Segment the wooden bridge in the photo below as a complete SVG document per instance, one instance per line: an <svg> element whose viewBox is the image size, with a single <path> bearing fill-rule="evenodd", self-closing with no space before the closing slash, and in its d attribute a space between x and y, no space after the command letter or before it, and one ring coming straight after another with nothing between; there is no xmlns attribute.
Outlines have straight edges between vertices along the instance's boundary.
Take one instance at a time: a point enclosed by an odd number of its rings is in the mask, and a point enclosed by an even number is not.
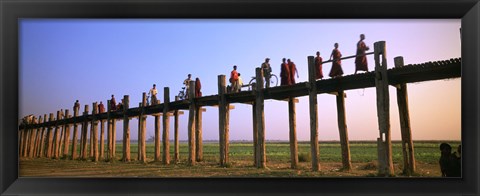
<svg viewBox="0 0 480 196"><path fill-rule="evenodd" d="M406 83L427 81L461 77L461 58L403 66L403 57L394 57L395 67L387 70L386 51L385 41L374 43L374 50L375 62L375 71L329 79L315 80L316 69L313 56L308 56L309 80L292 85L273 87L264 90L262 69L256 68L256 83L252 91L244 91L236 93L226 93L226 75L218 75L218 95L214 95L194 98L194 81L190 82L189 100L180 100L170 101L169 87L164 87L164 103L146 106L146 92L138 108L129 108L129 95L124 95L124 110L110 111L110 100L107 104L108 108L106 113L97 113L97 103L93 103L92 113L89 115L89 105L85 105L84 113L79 116L79 108L74 108L73 117L66 108L64 115L58 110L56 120L51 112L47 122L47 115L36 117L29 123L19 125L19 152L22 157L39 157L58 158L70 155L72 159L90 159L97 161L102 158L115 159L116 120L123 120L123 161L130 161L130 139L129 120L134 117L139 117L138 160L146 163L146 115L155 116L155 161L161 161L165 164L170 164L169 123L170 116L174 116L174 162L179 161L179 148L178 127L180 110L189 110L188 127L189 164L193 165L203 159L202 144L202 116L203 106L219 106L219 139L220 165L225 166L229 161L229 120L230 104L241 103L252 105L254 156L254 165L259 168L266 168L264 99L284 100L289 102L289 108L291 167L296 169L298 162L298 154L296 134L296 97L309 96L310 118L310 139L313 171L320 171L319 165L317 94L328 93L336 95L339 133L342 150L342 161L344 169L351 169L350 153L345 115L344 91L348 90L375 87L377 98L377 112L379 128L379 138L377 138L378 151L379 175L386 176L393 175L392 148L390 136L389 85L397 87L397 103L399 107L404 165L403 171L407 174L415 172L414 148L411 134ZM107 153L104 157L104 125L107 121ZM77 156L78 125L81 125L80 144L80 154ZM73 124L72 149L69 150L70 128ZM160 134L160 117L162 117L163 133ZM98 125L100 121L100 138L98 138ZM90 137L88 127L91 123ZM87 153L88 145L91 151ZM86 139L90 138L89 144ZM343 59L356 57L352 56Z"/></svg>

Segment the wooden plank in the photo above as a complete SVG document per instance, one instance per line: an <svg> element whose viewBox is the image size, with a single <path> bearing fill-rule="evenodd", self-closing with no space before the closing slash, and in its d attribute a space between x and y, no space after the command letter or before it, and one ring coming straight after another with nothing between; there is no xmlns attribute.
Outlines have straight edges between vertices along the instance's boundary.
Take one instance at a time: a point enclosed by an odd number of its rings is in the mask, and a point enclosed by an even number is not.
<svg viewBox="0 0 480 196"><path fill-rule="evenodd" d="M188 128L188 139L189 151L188 164L192 166L196 165L195 154L196 153L195 146L195 103L194 99L195 93L194 94L195 87L195 83L194 81L190 81L188 95L190 103L189 109Z"/></svg>
<svg viewBox="0 0 480 196"><path fill-rule="evenodd" d="M258 163L257 167L260 168L266 168L266 157L265 134L265 130L264 107L264 99L263 80L263 76L262 69L257 67L256 70L256 81L257 81L255 89L255 97L256 97L255 101L256 120L256 124L258 133L257 150L257 157Z"/></svg>
<svg viewBox="0 0 480 196"><path fill-rule="evenodd" d="M179 112L180 111L176 110L174 112L174 162L175 164L179 162ZM179 97L177 96L175 96L175 101L178 101L179 99Z"/></svg>
<svg viewBox="0 0 480 196"><path fill-rule="evenodd" d="M296 110L295 103L298 103L298 99L290 98L288 102L289 120L289 134L290 146L291 168L295 170L298 166L298 148L296 132Z"/></svg>
<svg viewBox="0 0 480 196"><path fill-rule="evenodd" d="M407 86L404 82L403 84L399 84L399 88L396 89L397 93L397 102L399 110L399 115L401 128L402 144L402 148L404 163L403 173L407 175L411 175L411 174L415 173L416 167L414 152L414 148L411 133L410 119L409 115L408 98ZM395 67L399 68L404 66L404 62L403 57L395 57L394 59Z"/></svg>
<svg viewBox="0 0 480 196"><path fill-rule="evenodd" d="M130 140L129 117L126 112L129 108L129 95L124 95L124 107L123 128L123 155L122 160L125 162L127 162L131 160L130 155L131 157L130 150Z"/></svg>
<svg viewBox="0 0 480 196"><path fill-rule="evenodd" d="M352 169L350 151L350 149L348 137L348 131L346 121L345 100L345 93L344 91L340 91L338 92L337 93L336 99L337 107L337 115L339 132L342 156L342 163L343 169L348 171Z"/></svg>
<svg viewBox="0 0 480 196"><path fill-rule="evenodd" d="M378 171L380 176L390 176L394 174L391 145L389 104L388 78L387 71L386 48L385 41L374 42L375 62L375 75L376 73L375 81L376 85L377 105L377 111L378 121L380 133L380 140L378 140L382 145L378 147L379 151L379 164ZM382 56L381 62L380 60L380 56ZM385 160L380 160L382 157Z"/></svg>
<svg viewBox="0 0 480 196"><path fill-rule="evenodd" d="M167 165L170 164L170 147L169 138L170 140L169 133L169 127L170 129L168 110L169 112L170 98L169 88L164 86L164 97L163 124L163 153L162 160L163 164Z"/></svg>
<svg viewBox="0 0 480 196"><path fill-rule="evenodd" d="M310 89L309 92L309 102L310 124L310 142L311 146L312 168L313 171L320 171L319 156L318 133L318 114L317 109L318 111L317 100L317 90L315 84L316 78L315 80L316 68L313 56L308 56L308 68Z"/></svg>

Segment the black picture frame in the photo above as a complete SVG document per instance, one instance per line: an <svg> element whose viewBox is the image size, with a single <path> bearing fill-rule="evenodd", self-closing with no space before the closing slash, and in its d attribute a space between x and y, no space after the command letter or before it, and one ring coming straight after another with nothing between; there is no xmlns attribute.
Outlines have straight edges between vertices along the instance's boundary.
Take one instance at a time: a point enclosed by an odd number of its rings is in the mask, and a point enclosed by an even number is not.
<svg viewBox="0 0 480 196"><path fill-rule="evenodd" d="M2 0L0 4L1 23L0 116L0 195L97 195L101 194L124 195L170 194L191 195L263 195L267 194L274 195L390 195L479 195L479 158L479 88L480 4L477 0L338 0L305 0L301 1L287 0L219 0L135 1L105 0L101 1L79 0ZM462 137L463 177L459 179L431 178L423 179L411 178L230 178L18 178L18 134L17 136L19 79L18 50L18 22L19 18L277 18L281 19L322 18L366 19L383 18L419 19L434 18L462 18Z"/></svg>

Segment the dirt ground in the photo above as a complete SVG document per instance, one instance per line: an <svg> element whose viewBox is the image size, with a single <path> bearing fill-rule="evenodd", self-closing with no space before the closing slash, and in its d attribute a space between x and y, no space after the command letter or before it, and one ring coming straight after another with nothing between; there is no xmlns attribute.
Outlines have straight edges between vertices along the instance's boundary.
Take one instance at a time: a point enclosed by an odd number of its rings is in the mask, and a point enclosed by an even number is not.
<svg viewBox="0 0 480 196"><path fill-rule="evenodd" d="M93 162L89 160L83 161L62 159L58 160L43 158L31 159L21 158L19 165L19 176L22 177L140 177L144 178L153 177L153 178L160 177L375 177L377 173L376 163L372 162L368 163L352 163L352 171L343 171L341 162L320 162L321 171L317 172L311 172L311 162L300 162L298 169L290 169L290 163L286 162L267 162L267 169L261 169L254 167L252 161L233 161L226 167L220 167L217 162L213 160L209 160L197 163L195 166L188 166L185 159L176 164L164 165L161 163L152 161L145 164L135 161L125 163L120 161L104 162L106 161ZM416 166L417 172L410 176L406 176L402 174L402 166L394 163L395 176L398 177L440 177L440 169L438 164L432 164L417 162Z"/></svg>

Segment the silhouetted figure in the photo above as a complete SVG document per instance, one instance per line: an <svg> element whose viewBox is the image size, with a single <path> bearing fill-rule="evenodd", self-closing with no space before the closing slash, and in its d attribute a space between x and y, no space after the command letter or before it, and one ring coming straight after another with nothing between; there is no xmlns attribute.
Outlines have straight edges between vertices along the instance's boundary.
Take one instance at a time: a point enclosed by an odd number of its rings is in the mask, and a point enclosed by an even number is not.
<svg viewBox="0 0 480 196"><path fill-rule="evenodd" d="M318 51L317 50L315 59L316 73L316 79L322 79L323 77L322 64L323 60L321 56L320 58L320 52Z"/></svg>
<svg viewBox="0 0 480 196"><path fill-rule="evenodd" d="M185 94L184 98L185 97L184 99L188 99L189 88L189 84L191 80L191 74L188 74L187 79L185 79L183 83L185 86Z"/></svg>
<svg viewBox="0 0 480 196"><path fill-rule="evenodd" d="M231 92L237 92L238 90L238 76L237 67L238 66L234 65L230 75L229 82L231 83L230 88L231 88Z"/></svg>
<svg viewBox="0 0 480 196"><path fill-rule="evenodd" d="M289 66L286 62L286 60L284 57L282 60L280 76L281 78L281 86L285 85L289 85L290 81L290 71Z"/></svg>
<svg viewBox="0 0 480 196"><path fill-rule="evenodd" d="M368 72L368 66L367 59L365 53L365 52L369 50L369 49L368 45L367 47L363 40L365 39L365 35L363 34L360 35L360 40L357 44L357 49L355 61L355 73L356 75L357 71L364 71Z"/></svg>
<svg viewBox="0 0 480 196"><path fill-rule="evenodd" d="M148 94L149 95L151 96L151 105L153 105L157 104L158 100L157 102L158 98L157 100L157 94L158 92L156 88L156 84L153 84L152 90L151 88Z"/></svg>
<svg viewBox="0 0 480 196"><path fill-rule="evenodd" d="M117 106L117 110L123 111L121 110L123 110L123 99L121 99L121 103L120 101Z"/></svg>
<svg viewBox="0 0 480 196"><path fill-rule="evenodd" d="M98 106L98 109L99 113L104 113L105 112L105 108L103 102L102 104L102 100Z"/></svg>
<svg viewBox="0 0 480 196"><path fill-rule="evenodd" d="M80 107L79 100L76 100L75 104L74 102L74 108L73 106L74 112L77 107L79 110Z"/></svg>
<svg viewBox="0 0 480 196"><path fill-rule="evenodd" d="M342 56L341 52L338 49L338 43L335 43L334 46L335 47L332 52L330 58L331 61L333 57L332 67L329 75L329 76L333 78L338 77L343 75L343 70L341 66L341 61L340 59Z"/></svg>
<svg viewBox="0 0 480 196"><path fill-rule="evenodd" d="M195 81L195 97L200 97L202 96L201 87L201 83L199 78L197 77Z"/></svg>
<svg viewBox="0 0 480 196"><path fill-rule="evenodd" d="M114 95L111 95L110 106L111 111L115 111L117 108L116 107L116 103Z"/></svg>
<svg viewBox="0 0 480 196"><path fill-rule="evenodd" d="M264 79L265 77L266 84L265 88L269 88L270 86L270 82L271 74L272 70L270 65L269 62L270 59L268 58L266 58L264 63L262 63L261 68L262 68Z"/></svg>
<svg viewBox="0 0 480 196"><path fill-rule="evenodd" d="M290 74L289 81L289 85L292 85L296 83L295 78L295 72L297 76L297 78L299 78L298 71L296 68L296 66L293 61L292 62L289 58L287 61L288 63Z"/></svg>
<svg viewBox="0 0 480 196"><path fill-rule="evenodd" d="M441 156L439 162L442 174L442 177L460 177L461 175L461 165L459 160L456 155L451 152L452 149L450 145L446 143L442 143L440 146Z"/></svg>

